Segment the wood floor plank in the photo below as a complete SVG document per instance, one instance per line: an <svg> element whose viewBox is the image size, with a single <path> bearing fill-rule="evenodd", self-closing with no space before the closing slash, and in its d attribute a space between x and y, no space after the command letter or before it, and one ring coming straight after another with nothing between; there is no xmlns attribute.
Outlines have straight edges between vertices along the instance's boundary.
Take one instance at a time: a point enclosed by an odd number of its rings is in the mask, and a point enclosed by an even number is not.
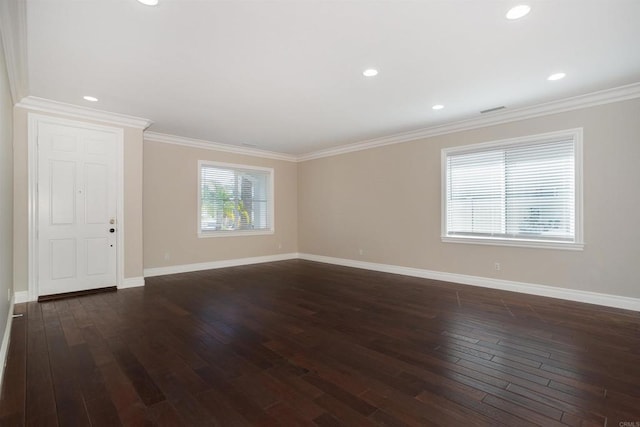
<svg viewBox="0 0 640 427"><path fill-rule="evenodd" d="M7 357L7 365L12 369L6 369L2 386L2 390L0 396L0 425L4 425L21 426L25 425L25 408L24 404L26 397L26 368L27 342L26 338L27 330L27 325L24 317L13 318L11 330L11 343ZM24 310L26 310L26 304L21 304L15 311L24 315Z"/></svg>
<svg viewBox="0 0 640 427"><path fill-rule="evenodd" d="M223 396L224 401L229 405L234 408L245 418L251 423L260 423L271 424L275 420L270 416L249 396L243 393L215 369L211 367L202 368L197 371L200 376L216 391L218 396ZM211 395L212 393L206 392L205 395Z"/></svg>
<svg viewBox="0 0 640 427"><path fill-rule="evenodd" d="M165 400L150 406L149 409L149 415L153 421L153 424L160 427L173 427L188 426L179 416L177 412L169 402Z"/></svg>
<svg viewBox="0 0 640 427"><path fill-rule="evenodd" d="M377 407L371 405L365 401L351 394L347 391L330 382L325 380L320 377L311 374L305 376L304 379L334 398L353 410L365 416L369 415L375 411ZM322 397L321 395L316 401Z"/></svg>
<svg viewBox="0 0 640 427"><path fill-rule="evenodd" d="M50 425L57 425L57 418L56 399L53 386L52 373L47 346L47 342L40 303L28 303L27 316L26 391L25 412L27 416L25 421L26 425L36 425L43 423Z"/></svg>
<svg viewBox="0 0 640 427"><path fill-rule="evenodd" d="M60 425L67 425L74 424L80 426L91 426L87 410L85 398L78 381L80 377L77 366L72 357L57 311L58 307L65 308L66 304L62 305L54 301L42 304L42 310L48 349L49 360L51 369L58 418Z"/></svg>
<svg viewBox="0 0 640 427"><path fill-rule="evenodd" d="M165 396L151 377L144 366L139 362L135 356L130 350L127 345L117 340L113 340L110 345L115 358L122 370L128 378L145 405L149 406L164 400Z"/></svg>
<svg viewBox="0 0 640 427"><path fill-rule="evenodd" d="M539 425L554 427L563 427L563 424L542 414L539 412L530 410L526 407L492 395L487 395L483 400L483 402L509 413L522 418L523 420L527 420Z"/></svg>
<svg viewBox="0 0 640 427"><path fill-rule="evenodd" d="M81 390L86 410L92 426L116 426L120 424L118 414L99 368L95 364L93 357L86 344L81 344L70 348L70 356L76 371L76 378Z"/></svg>
<svg viewBox="0 0 640 427"><path fill-rule="evenodd" d="M18 304L14 309L25 316L14 320L0 405L0 425L185 426L428 426L432 425L505 426L619 426L640 421L640 313L528 295L296 260L146 278L146 287L42 303Z"/></svg>
<svg viewBox="0 0 640 427"><path fill-rule="evenodd" d="M99 367L100 372L113 402L121 422L125 425L143 425L150 424L152 416L138 394L133 384L120 367L114 360L112 363L104 364Z"/></svg>
<svg viewBox="0 0 640 427"><path fill-rule="evenodd" d="M252 424L223 396L221 395L219 391L212 389L197 396L198 399L203 407L209 412L211 420L217 425L224 426L248 426Z"/></svg>

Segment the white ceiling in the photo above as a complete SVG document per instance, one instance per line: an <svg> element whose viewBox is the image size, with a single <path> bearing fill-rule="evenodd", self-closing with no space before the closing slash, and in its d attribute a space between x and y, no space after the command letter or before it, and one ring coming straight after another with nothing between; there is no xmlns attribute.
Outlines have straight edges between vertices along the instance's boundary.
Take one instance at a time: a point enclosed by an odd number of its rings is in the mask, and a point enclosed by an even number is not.
<svg viewBox="0 0 640 427"><path fill-rule="evenodd" d="M311 0L271 1L160 0L159 7L144 6L133 0L27 0L29 95L151 119L153 131L235 145L250 144L265 150L298 154L480 116L478 111L502 105L514 109L640 81L640 0L567 0L315 1ZM532 6L531 14L518 21L508 21L503 17L510 7L523 1ZM546 81L547 76L556 71L565 71L568 77L556 82ZM380 71L378 77L364 78L361 71L372 66ZM82 100L84 94L99 97L98 104ZM446 106L441 112L430 109L437 102Z"/></svg>

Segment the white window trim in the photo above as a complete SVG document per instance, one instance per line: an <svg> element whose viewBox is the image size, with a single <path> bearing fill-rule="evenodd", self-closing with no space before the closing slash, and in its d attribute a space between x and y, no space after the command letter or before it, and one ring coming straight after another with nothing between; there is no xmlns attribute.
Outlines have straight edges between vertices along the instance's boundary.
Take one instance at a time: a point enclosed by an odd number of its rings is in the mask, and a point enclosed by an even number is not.
<svg viewBox="0 0 640 427"><path fill-rule="evenodd" d="M521 247L549 249L583 250L584 246L583 221L583 127L565 130L514 138L447 148L441 149L441 240L445 243L456 243ZM559 242L531 239L515 239L465 236L457 237L447 236L447 156L451 154L459 154L467 151L472 152L479 150L504 147L527 143L542 142L552 142L561 139L573 139L575 154L575 242Z"/></svg>
<svg viewBox="0 0 640 427"><path fill-rule="evenodd" d="M197 195L197 219L196 223L197 229L197 234L199 238L210 238L267 235L271 235L275 233L275 203L274 178L275 172L273 168L260 167L256 166L211 161L203 160L199 160L197 172L198 176ZM203 231L201 228L201 172L202 166L210 166L223 168L253 170L265 172L269 172L268 185L268 202L269 216L271 220L270 229L250 230L235 230L231 231L217 230Z"/></svg>

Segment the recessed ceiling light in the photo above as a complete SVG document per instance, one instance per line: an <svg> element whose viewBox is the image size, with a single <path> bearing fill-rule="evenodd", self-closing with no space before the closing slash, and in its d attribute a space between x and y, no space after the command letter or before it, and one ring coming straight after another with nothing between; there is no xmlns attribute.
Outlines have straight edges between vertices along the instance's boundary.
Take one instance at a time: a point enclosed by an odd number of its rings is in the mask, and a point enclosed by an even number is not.
<svg viewBox="0 0 640 427"><path fill-rule="evenodd" d="M527 15L530 11L531 10L530 6L526 5L517 5L509 10L506 14L506 18L510 20L516 20L521 18Z"/></svg>
<svg viewBox="0 0 640 427"><path fill-rule="evenodd" d="M378 70L374 69L367 69L363 71L363 75L367 77L372 77L377 75L378 74Z"/></svg>
<svg viewBox="0 0 640 427"><path fill-rule="evenodd" d="M551 75L547 78L547 80L552 81L554 81L562 79L566 76L566 74L562 72L558 72L560 73L555 73Z"/></svg>
<svg viewBox="0 0 640 427"><path fill-rule="evenodd" d="M93 102L97 102L98 100L98 98L91 96L84 96L83 99L85 99L87 101Z"/></svg>
<svg viewBox="0 0 640 427"><path fill-rule="evenodd" d="M438 104L434 105L432 107L433 110L440 110L444 108L444 105Z"/></svg>
<svg viewBox="0 0 640 427"><path fill-rule="evenodd" d="M158 4L158 0L138 0L139 3L149 6L155 6Z"/></svg>

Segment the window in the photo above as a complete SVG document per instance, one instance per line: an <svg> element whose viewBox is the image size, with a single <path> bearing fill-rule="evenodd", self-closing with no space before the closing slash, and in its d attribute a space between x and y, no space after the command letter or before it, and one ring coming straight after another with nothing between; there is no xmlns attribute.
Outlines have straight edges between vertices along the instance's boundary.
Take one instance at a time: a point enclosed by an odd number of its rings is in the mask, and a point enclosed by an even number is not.
<svg viewBox="0 0 640 427"><path fill-rule="evenodd" d="M443 149L442 156L443 189L442 238L444 242L457 242L582 249L581 199L582 129L572 130L490 143Z"/></svg>
<svg viewBox="0 0 640 427"><path fill-rule="evenodd" d="M206 237L257 234L268 234L273 233L273 169L199 161L199 237Z"/></svg>

